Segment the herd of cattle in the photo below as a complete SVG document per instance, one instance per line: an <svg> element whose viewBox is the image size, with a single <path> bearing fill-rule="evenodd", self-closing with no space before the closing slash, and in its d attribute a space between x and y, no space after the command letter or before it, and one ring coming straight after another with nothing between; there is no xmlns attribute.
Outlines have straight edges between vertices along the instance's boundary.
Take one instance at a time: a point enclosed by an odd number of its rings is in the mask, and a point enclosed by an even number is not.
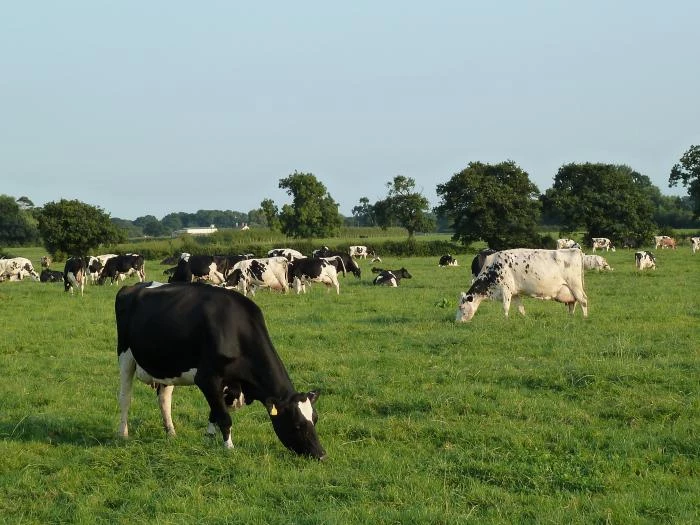
<svg viewBox="0 0 700 525"><path fill-rule="evenodd" d="M120 436L128 437L128 414L134 377L156 389L164 428L168 435L175 435L171 412L173 387L197 385L210 406L207 433L213 436L218 426L226 448L233 448L230 411L259 400L265 407L275 433L282 444L295 453L322 460L327 456L316 433L318 391L298 392L271 341L260 308L245 295L254 295L257 288L304 293L306 285L316 281L339 293L338 273L362 276L355 258L382 260L365 246L354 246L347 252L335 252L323 247L308 257L292 249L271 249L263 259L248 254L225 256L180 254L167 271L168 283L145 282L144 256L132 253L68 258L62 273L50 270L50 258L42 258L42 272L38 275L28 258L0 259L0 280L20 280L26 276L46 282L63 280L65 291L83 290L86 280L94 284L114 283L136 274L140 283L123 287L116 293L117 354L120 371ZM583 284L584 269L612 270L601 255L584 255L579 245L569 239L559 239L556 250L531 249L483 250L471 261L472 280L470 288L459 296L456 321L471 321L483 299L501 300L506 317L513 299L524 316L522 297L527 296L564 303L572 315L578 303L587 318L588 301ZM372 266L373 284L397 287L401 280L413 277L406 268L388 270ZM655 257L650 251L635 252L636 268L655 267ZM594 238L591 249L616 250L609 239ZM675 240L662 236L655 239L656 247L676 249ZM458 266L457 260L447 253L438 260L441 267ZM692 237L693 254L700 248L700 237ZM200 281L207 281L220 286L211 286ZM242 293L229 293L232 288Z"/></svg>

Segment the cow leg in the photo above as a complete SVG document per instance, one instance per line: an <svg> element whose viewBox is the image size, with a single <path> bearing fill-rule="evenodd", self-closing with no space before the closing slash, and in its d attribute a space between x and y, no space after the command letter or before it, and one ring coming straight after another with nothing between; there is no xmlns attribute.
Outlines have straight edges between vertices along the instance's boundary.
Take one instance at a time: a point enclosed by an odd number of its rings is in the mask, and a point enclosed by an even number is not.
<svg viewBox="0 0 700 525"><path fill-rule="evenodd" d="M176 434L172 420L171 412L172 396L174 385L168 385L158 384L157 389L158 399L165 431L168 436L174 437Z"/></svg>
<svg viewBox="0 0 700 525"><path fill-rule="evenodd" d="M521 297L517 295L512 298L514 299L518 309L519 312L522 316L526 316L523 302Z"/></svg>
<svg viewBox="0 0 700 525"><path fill-rule="evenodd" d="M511 294L507 292L503 292L502 295L502 301L503 305L504 313L506 317L509 317L509 312L511 300Z"/></svg>
<svg viewBox="0 0 700 525"><path fill-rule="evenodd" d="M136 362L130 351L122 353L119 357L120 377L120 387L119 400L121 415L119 435L124 438L128 437L128 412L130 407L132 394L133 380L136 368Z"/></svg>
<svg viewBox="0 0 700 525"><path fill-rule="evenodd" d="M228 449L233 448L231 433L232 420L226 408L223 392L221 379L213 376L207 377L206 373L200 374L199 370L195 377L194 382L201 390L210 406L210 414L209 418L210 426L216 423L221 431L224 443L224 447Z"/></svg>

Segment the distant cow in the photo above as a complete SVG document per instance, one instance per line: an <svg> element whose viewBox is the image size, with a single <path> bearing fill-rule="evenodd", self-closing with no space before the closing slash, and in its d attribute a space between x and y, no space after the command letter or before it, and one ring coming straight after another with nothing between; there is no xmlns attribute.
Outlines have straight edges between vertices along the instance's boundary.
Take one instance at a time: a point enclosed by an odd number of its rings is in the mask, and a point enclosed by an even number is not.
<svg viewBox="0 0 700 525"><path fill-rule="evenodd" d="M690 238L691 244L691 249L693 254L700 249L700 237L692 237Z"/></svg>
<svg viewBox="0 0 700 525"><path fill-rule="evenodd" d="M557 249L579 248L580 250L580 245L575 241L571 239L563 238L556 240L557 244Z"/></svg>
<svg viewBox="0 0 700 525"><path fill-rule="evenodd" d="M314 406L319 394L314 391L300 393L295 390L288 373L270 339L261 310L251 300L222 288L197 283L189 284L142 283L122 288L116 295L115 304L117 335L117 353L120 372L120 386L119 401L121 414L119 434L128 438L128 413L131 402L134 375L141 381L156 388L165 430L168 435L176 435L171 413L172 394L175 386L196 385L206 398L210 410L207 432L213 435L218 425L226 449L234 448L231 434L232 420L228 410L259 401L265 406L276 435L285 447L298 454L322 460L327 456L319 441L315 427L318 417Z"/></svg>
<svg viewBox="0 0 700 525"><path fill-rule="evenodd" d="M349 246L349 256L354 257L365 259L369 255L374 256L374 251L370 249L366 246L356 245L352 245L354 246Z"/></svg>
<svg viewBox="0 0 700 525"><path fill-rule="evenodd" d="M656 262L655 257L653 253L649 251L639 251L635 253L635 265L638 270L643 270L649 268L656 269Z"/></svg>
<svg viewBox="0 0 700 525"><path fill-rule="evenodd" d="M472 261L471 266L472 282L480 272L484 266L487 262L488 257L498 252L497 250L489 249L483 249L476 255Z"/></svg>
<svg viewBox="0 0 700 525"><path fill-rule="evenodd" d="M663 237L660 241L659 245L662 249L669 248L676 249L676 244L677 244L675 239L667 236L663 236Z"/></svg>
<svg viewBox="0 0 700 525"><path fill-rule="evenodd" d="M288 269L289 261L283 257L274 257L270 258L256 258L241 261L235 265L226 279L226 288L236 287L244 295L250 294L255 295L256 288L268 288L286 293L288 290Z"/></svg>
<svg viewBox="0 0 700 525"><path fill-rule="evenodd" d="M333 286L339 295L339 285L336 267L328 260L321 258L302 258L290 262L288 266L288 282L292 284L297 294L302 293L306 293L306 284L312 282L317 282L325 284L328 290ZM342 264L341 258L336 258L335 260Z"/></svg>
<svg viewBox="0 0 700 525"><path fill-rule="evenodd" d="M40 262L41 267L45 269L49 269L53 261L51 256L49 255L45 255L41 257Z"/></svg>
<svg viewBox="0 0 700 525"><path fill-rule="evenodd" d="M25 276L30 276L35 280L39 280L39 275L35 270L30 260L23 257L13 257L15 258L4 259L0 259L0 275L4 276L5 279L14 280L22 280Z"/></svg>
<svg viewBox="0 0 700 525"><path fill-rule="evenodd" d="M130 254L120 255L107 259L98 279L98 284L103 284L109 278L112 285L117 279L136 273L140 282L145 281L145 272L144 267L145 261L143 256L138 254L128 253Z"/></svg>
<svg viewBox="0 0 700 525"><path fill-rule="evenodd" d="M452 266L458 266L458 261L449 254L444 254L446 255L441 256L439 260L439 266L441 267Z"/></svg>
<svg viewBox="0 0 700 525"><path fill-rule="evenodd" d="M79 290L82 297L87 273L87 262L85 258L77 256L67 258L64 268L63 276L64 284L64 291L66 292L70 291L71 295L74 293L74 290Z"/></svg>
<svg viewBox="0 0 700 525"><path fill-rule="evenodd" d="M86 270L92 284L96 284L99 278L100 274L106 263L110 259L117 256L117 254L101 254L103 255L92 256L88 256L86 262Z"/></svg>
<svg viewBox="0 0 700 525"><path fill-rule="evenodd" d="M508 318L511 299L515 299L519 312L525 315L521 297L528 296L565 303L568 307L570 313L574 313L576 303L581 303L584 318L588 316L587 297L584 291L583 262L582 252L578 249L547 250L535 249L516 249L496 252L478 275L467 292L460 295L456 319L463 322L471 320L483 299L502 300L504 312Z"/></svg>
<svg viewBox="0 0 700 525"><path fill-rule="evenodd" d="M614 252L615 248L610 239L606 238L592 238L592 250L594 253L596 249L605 249L606 251L610 250Z"/></svg>
<svg viewBox="0 0 700 525"><path fill-rule="evenodd" d="M215 284L223 284L225 281L224 275L218 271L216 263L213 256L205 255L192 255L183 251L177 266L167 282L173 283L180 282L189 283L196 279L204 279L209 280Z"/></svg>
<svg viewBox="0 0 700 525"><path fill-rule="evenodd" d="M45 268L41 272L39 281L44 282L63 282L63 273L59 271L55 271Z"/></svg>
<svg viewBox="0 0 700 525"><path fill-rule="evenodd" d="M384 285L392 287L397 287L400 283L401 279L409 279L413 276L403 267L397 270L386 270L373 268L373 271L379 270L377 277L373 281L373 285Z"/></svg>
<svg viewBox="0 0 700 525"><path fill-rule="evenodd" d="M267 258L274 257L282 257L286 258L290 262L294 260L306 257L300 252L296 250L287 248L278 248L267 251Z"/></svg>
<svg viewBox="0 0 700 525"><path fill-rule="evenodd" d="M596 271L607 270L612 271L612 269L607 262L602 256L594 255L587 255L583 254L583 265L585 270L598 270Z"/></svg>

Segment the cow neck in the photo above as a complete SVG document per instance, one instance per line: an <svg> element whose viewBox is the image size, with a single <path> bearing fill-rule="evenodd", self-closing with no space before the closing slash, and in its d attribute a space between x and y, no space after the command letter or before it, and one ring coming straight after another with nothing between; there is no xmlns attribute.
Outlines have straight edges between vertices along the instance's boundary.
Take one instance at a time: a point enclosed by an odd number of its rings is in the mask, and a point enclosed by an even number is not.
<svg viewBox="0 0 700 525"><path fill-rule="evenodd" d="M291 398L296 393L290 377L284 365L271 342L266 330L262 330L258 337L258 346L262 351L257 352L250 359L250 371L248 383L253 398L263 402L270 397L282 400ZM244 387L244 395L248 396Z"/></svg>

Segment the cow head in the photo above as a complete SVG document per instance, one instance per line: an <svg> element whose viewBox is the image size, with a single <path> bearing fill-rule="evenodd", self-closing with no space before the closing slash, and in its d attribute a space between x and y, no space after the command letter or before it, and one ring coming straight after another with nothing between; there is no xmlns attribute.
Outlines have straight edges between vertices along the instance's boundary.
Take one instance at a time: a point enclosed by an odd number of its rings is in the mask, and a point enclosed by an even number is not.
<svg viewBox="0 0 700 525"><path fill-rule="evenodd" d="M456 321L461 322L467 322L471 320L478 308L480 303L483 299L483 296L472 293L468 294L463 291L460 295L458 302L458 308L456 314Z"/></svg>
<svg viewBox="0 0 700 525"><path fill-rule="evenodd" d="M297 393L287 400L277 400L270 398L265 402L274 430L276 434L285 447L298 454L312 457L323 461L326 457L326 453L320 443L315 427L318 417L314 406L319 394L315 390L307 393Z"/></svg>
<svg viewBox="0 0 700 525"><path fill-rule="evenodd" d="M412 275L403 267L397 272L393 272L399 274L399 277L407 279L411 279L412 277Z"/></svg>

